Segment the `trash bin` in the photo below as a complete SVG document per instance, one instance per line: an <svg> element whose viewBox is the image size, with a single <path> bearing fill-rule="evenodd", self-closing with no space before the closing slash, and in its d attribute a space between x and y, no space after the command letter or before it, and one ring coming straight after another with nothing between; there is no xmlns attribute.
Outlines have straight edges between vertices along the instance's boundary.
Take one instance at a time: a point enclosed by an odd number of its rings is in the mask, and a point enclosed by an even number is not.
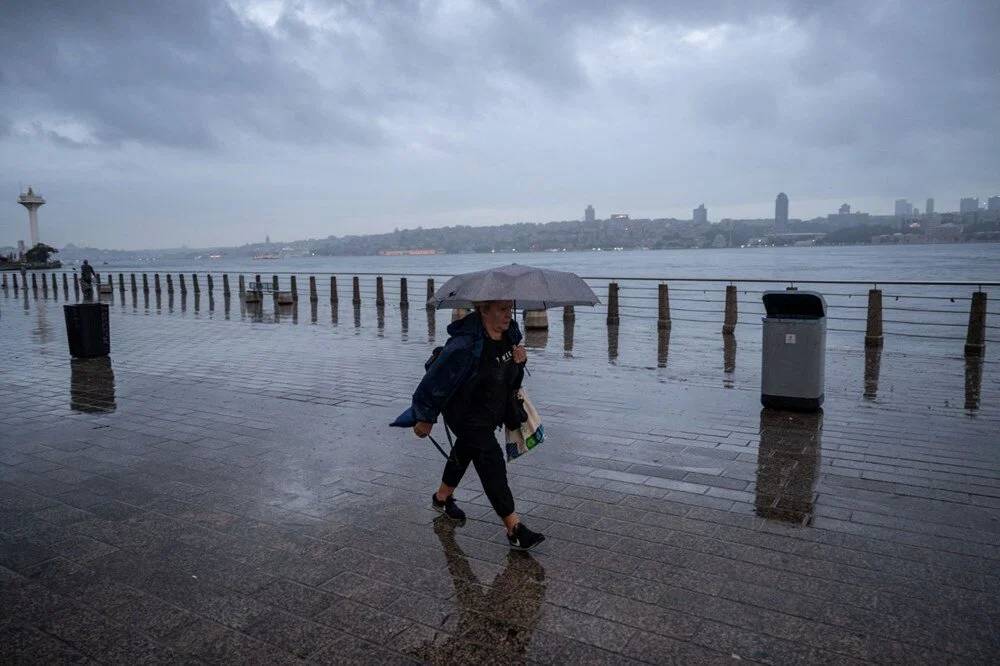
<svg viewBox="0 0 1000 666"><path fill-rule="evenodd" d="M824 400L826 322L826 304L821 294L809 291L787 290L764 292L763 299L766 315L763 320L762 381L761 403L766 407L804 411L818 410Z"/></svg>
<svg viewBox="0 0 1000 666"><path fill-rule="evenodd" d="M110 353L110 341L109 308L106 303L82 303L80 304L64 305L64 311L70 354L76 358L92 358L106 356Z"/></svg>

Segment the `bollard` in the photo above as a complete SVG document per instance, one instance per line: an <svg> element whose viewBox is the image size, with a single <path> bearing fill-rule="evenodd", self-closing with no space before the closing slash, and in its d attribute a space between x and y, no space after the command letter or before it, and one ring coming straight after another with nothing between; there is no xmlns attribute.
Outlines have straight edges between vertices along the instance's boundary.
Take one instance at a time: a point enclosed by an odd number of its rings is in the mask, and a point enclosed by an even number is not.
<svg viewBox="0 0 1000 666"><path fill-rule="evenodd" d="M547 310L530 310L524 312L524 326L526 330L547 330L549 326L548 323Z"/></svg>
<svg viewBox="0 0 1000 666"><path fill-rule="evenodd" d="M54 292L58 291L58 284L57 277L55 273L51 274L51 285Z"/></svg>
<svg viewBox="0 0 1000 666"><path fill-rule="evenodd" d="M124 274L123 273L119 273L119 288L120 292L124 292L125 290Z"/></svg>
<svg viewBox="0 0 1000 666"><path fill-rule="evenodd" d="M8 281L7 273L5 271L2 276L2 288L6 290L7 289L9 288Z"/></svg>
<svg viewBox="0 0 1000 666"><path fill-rule="evenodd" d="M79 281L78 274L74 271L73 276L74 292L78 293L79 291ZM16 281L16 276L15 279L15 287L17 286Z"/></svg>
<svg viewBox="0 0 1000 666"><path fill-rule="evenodd" d="M290 278L290 290L292 295L293 301L298 301L297 282L296 274L292 274Z"/></svg>
<svg viewBox="0 0 1000 666"><path fill-rule="evenodd" d="M133 293L137 292L137 284L136 280L135 275L134 273L130 273L130 284L131 290Z"/></svg>
<svg viewBox="0 0 1000 666"><path fill-rule="evenodd" d="M36 275L33 271L31 274L31 285L33 290L37 290L37 279ZM98 285L99 283L99 277L98 279Z"/></svg>
<svg viewBox="0 0 1000 666"><path fill-rule="evenodd" d="M985 343L987 297L986 293L981 291L973 292L970 310L967 337L964 351L965 357L984 357Z"/></svg>
<svg viewBox="0 0 1000 666"><path fill-rule="evenodd" d="M317 289L316 280L315 276L309 276L309 286L310 302L315 304L318 300L318 296Z"/></svg>
<svg viewBox="0 0 1000 666"><path fill-rule="evenodd" d="M19 286L18 282L17 275L15 272L12 276L12 285L16 292L17 289L18 291ZM74 278L76 278L76 274L74 274Z"/></svg>
<svg viewBox="0 0 1000 666"><path fill-rule="evenodd" d="M658 330L669 330L672 326L669 302L669 293L667 283L658 284L658 317L657 324Z"/></svg>
<svg viewBox="0 0 1000 666"><path fill-rule="evenodd" d="M149 294L149 289L148 276L145 272L142 275L142 286L144 294Z"/></svg>
<svg viewBox="0 0 1000 666"><path fill-rule="evenodd" d="M159 273L154 273L154 290L156 295L161 295L161 282Z"/></svg>
<svg viewBox="0 0 1000 666"><path fill-rule="evenodd" d="M222 277L223 281L223 293L224 297L228 297L231 295L230 288L229 278L227 273L224 273ZM242 274L240 277L242 278Z"/></svg>
<svg viewBox="0 0 1000 666"><path fill-rule="evenodd" d="M353 280L353 304L358 306L361 302L360 293L359 277L354 275Z"/></svg>
<svg viewBox="0 0 1000 666"><path fill-rule="evenodd" d="M238 275L238 290L241 295L245 292L245 279L242 273Z"/></svg>
<svg viewBox="0 0 1000 666"><path fill-rule="evenodd" d="M671 329L667 328L659 329L657 335L657 368L665 368L667 367Z"/></svg>
<svg viewBox="0 0 1000 666"><path fill-rule="evenodd" d="M385 306L383 276L376 276L376 306L381 307Z"/></svg>
<svg viewBox="0 0 1000 666"><path fill-rule="evenodd" d="M192 283L193 291L196 295L200 293L200 287L197 273L192 273Z"/></svg>
<svg viewBox="0 0 1000 666"><path fill-rule="evenodd" d="M619 312L619 286L615 281L608 284L608 295L607 316L606 323L610 326L616 326L620 323Z"/></svg>
<svg viewBox="0 0 1000 666"><path fill-rule="evenodd" d="M575 321L575 310L574 306L565 306L563 309L563 321L566 322Z"/></svg>
<svg viewBox="0 0 1000 666"><path fill-rule="evenodd" d="M276 295L279 290L279 279L277 275L272 275L272 291L276 299Z"/></svg>
<svg viewBox="0 0 1000 666"><path fill-rule="evenodd" d="M407 277L400 277L400 307L409 307Z"/></svg>
<svg viewBox="0 0 1000 666"><path fill-rule="evenodd" d="M330 280L330 299L331 303L338 303L339 299L337 285L337 280L335 275L331 275Z"/></svg>
<svg viewBox="0 0 1000 666"><path fill-rule="evenodd" d="M166 276L167 291L169 296L172 296L174 293L174 288L173 284L172 275L168 273Z"/></svg>
<svg viewBox="0 0 1000 666"><path fill-rule="evenodd" d="M871 289L868 293L868 305L865 342L865 347L881 347L883 343L882 300L882 291L878 289Z"/></svg>
<svg viewBox="0 0 1000 666"><path fill-rule="evenodd" d="M68 284L68 277L65 271L62 275L63 283L63 287L64 293L68 294L69 287Z"/></svg>
<svg viewBox="0 0 1000 666"><path fill-rule="evenodd" d="M186 296L187 292L187 288L184 274L180 273L178 277L179 282L179 286L180 292L182 296Z"/></svg>
<svg viewBox="0 0 1000 666"><path fill-rule="evenodd" d="M209 293L210 297L213 296L214 284L213 277L209 272L206 276L207 289ZM211 302L210 304L210 310L211 308Z"/></svg>
<svg viewBox="0 0 1000 666"><path fill-rule="evenodd" d="M738 315L737 304L737 294L735 285L727 285L725 295L725 304L724 321L722 331L724 335L730 335L734 333L737 322Z"/></svg>
<svg viewBox="0 0 1000 666"><path fill-rule="evenodd" d="M465 308L454 308L452 311L452 322L463 318L469 314L469 310Z"/></svg>
<svg viewBox="0 0 1000 666"><path fill-rule="evenodd" d="M434 285L434 278L427 278L427 298L425 306L428 310L434 310L434 294L435 290Z"/></svg>
<svg viewBox="0 0 1000 666"><path fill-rule="evenodd" d="M258 273L255 276L255 282L258 292L261 288L261 277Z"/></svg>

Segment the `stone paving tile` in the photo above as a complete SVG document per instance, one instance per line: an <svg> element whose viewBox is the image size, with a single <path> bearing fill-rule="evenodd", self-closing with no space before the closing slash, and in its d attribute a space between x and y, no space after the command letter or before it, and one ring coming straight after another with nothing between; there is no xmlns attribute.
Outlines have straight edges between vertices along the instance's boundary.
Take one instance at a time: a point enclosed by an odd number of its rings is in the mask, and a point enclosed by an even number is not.
<svg viewBox="0 0 1000 666"><path fill-rule="evenodd" d="M725 389L682 335L670 374L532 349L531 391L546 420L547 444L509 466L511 482L524 519L549 538L530 558L512 558L474 474L457 494L470 516L465 526L444 526L426 504L442 465L436 450L384 425L405 407L432 340L423 335L423 312L409 314L414 328L393 339L365 309L358 329L343 311L339 324L252 320L239 310L173 309L114 302L112 362L69 362L57 307L41 298L24 302L0 294L0 335L9 358L0 376L0 659L50 663L133 661L476 663L990 663L1000 658L1000 462L995 449L1000 390L988 357L979 409L972 413L947 405L946 382L907 384L898 373L894 391L870 402L847 390L854 353L830 350L827 405L821 418L760 410L752 380ZM951 362L907 357L909 377L947 374ZM605 343L582 328L581 345Z"/></svg>

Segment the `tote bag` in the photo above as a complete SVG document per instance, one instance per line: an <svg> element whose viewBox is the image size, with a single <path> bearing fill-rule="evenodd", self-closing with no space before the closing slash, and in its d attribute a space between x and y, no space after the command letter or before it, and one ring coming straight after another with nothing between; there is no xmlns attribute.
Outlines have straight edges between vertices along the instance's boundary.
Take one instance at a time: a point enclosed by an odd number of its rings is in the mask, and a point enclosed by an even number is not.
<svg viewBox="0 0 1000 666"><path fill-rule="evenodd" d="M544 430L540 416L528 397L526 390L522 387L518 392L518 396L523 402L523 406L528 418L519 428L515 429L506 428L506 446L507 460L510 461L526 453L544 441Z"/></svg>

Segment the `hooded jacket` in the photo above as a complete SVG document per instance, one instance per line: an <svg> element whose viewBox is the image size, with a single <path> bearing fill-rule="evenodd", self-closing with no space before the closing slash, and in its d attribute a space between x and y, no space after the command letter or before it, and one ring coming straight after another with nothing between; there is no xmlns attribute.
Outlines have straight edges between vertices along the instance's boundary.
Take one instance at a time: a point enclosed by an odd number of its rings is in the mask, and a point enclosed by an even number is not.
<svg viewBox="0 0 1000 666"><path fill-rule="evenodd" d="M476 379L485 338L487 334L478 311L474 311L461 319L453 322L447 328L450 337L438 356L431 364L413 395L411 406L389 425L397 427L412 427L419 422L436 423L438 415L443 411L457 391ZM522 334L516 321L512 320L504 334L514 347L522 341ZM513 388L515 392L520 386L523 375L523 366L518 366Z"/></svg>

